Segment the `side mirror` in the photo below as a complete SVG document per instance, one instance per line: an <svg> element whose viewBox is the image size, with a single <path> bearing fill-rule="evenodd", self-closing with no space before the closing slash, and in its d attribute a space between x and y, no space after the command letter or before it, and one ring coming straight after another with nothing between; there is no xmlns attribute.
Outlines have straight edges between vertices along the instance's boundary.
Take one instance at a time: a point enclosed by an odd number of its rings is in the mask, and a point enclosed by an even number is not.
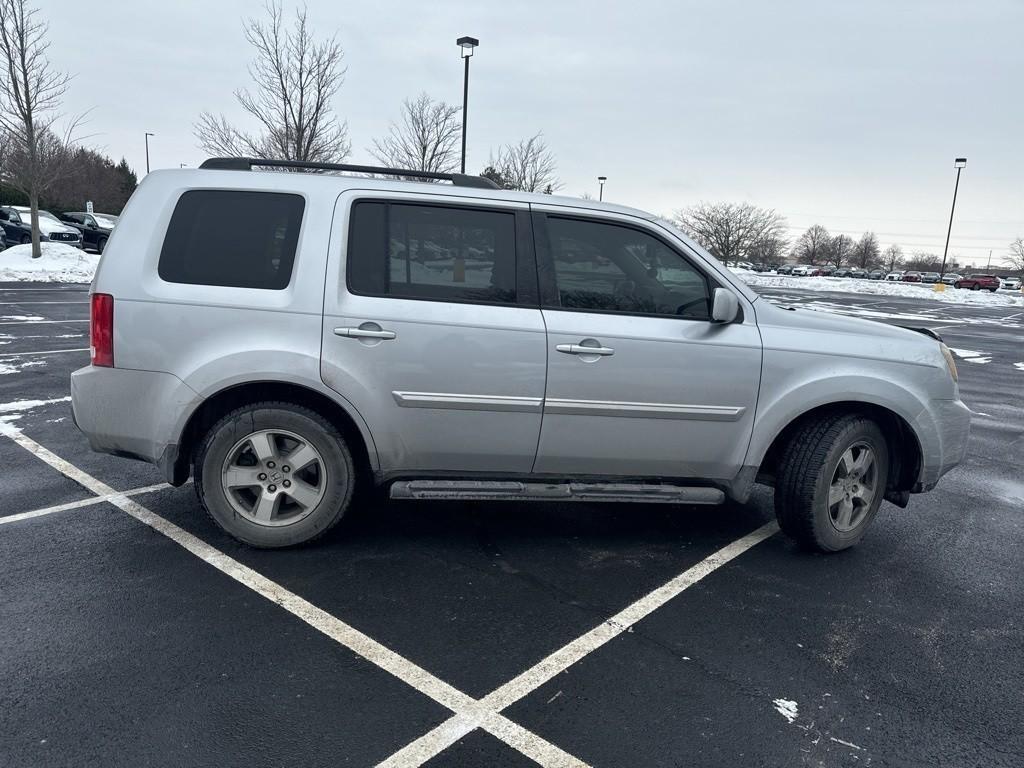
<svg viewBox="0 0 1024 768"><path fill-rule="evenodd" d="M735 294L728 290L723 288L715 288L713 296L713 301L711 317L712 322L720 324L727 324L735 321L739 313L739 303Z"/></svg>

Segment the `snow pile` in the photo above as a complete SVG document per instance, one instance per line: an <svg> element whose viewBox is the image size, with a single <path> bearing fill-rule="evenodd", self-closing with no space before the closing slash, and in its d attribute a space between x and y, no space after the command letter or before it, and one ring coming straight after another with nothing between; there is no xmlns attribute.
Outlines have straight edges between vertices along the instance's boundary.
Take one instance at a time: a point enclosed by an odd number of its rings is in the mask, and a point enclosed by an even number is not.
<svg viewBox="0 0 1024 768"><path fill-rule="evenodd" d="M798 702L780 698L772 700L777 712L786 718L787 722L791 724L798 718L799 714L798 707Z"/></svg>
<svg viewBox="0 0 1024 768"><path fill-rule="evenodd" d="M957 289L947 285L946 291L934 291L930 284L921 284L849 278L817 277L794 277L763 273L756 273L738 268L731 270L741 279L753 288L763 287L853 293L864 295L895 296L969 305L1002 306L1024 306L1024 297L1021 293L1003 290L997 292Z"/></svg>
<svg viewBox="0 0 1024 768"><path fill-rule="evenodd" d="M12 246L0 252L0 281L30 281L72 283L90 283L99 261L99 255L86 253L82 250L62 243L41 242L42 256L38 259L31 258L31 244Z"/></svg>

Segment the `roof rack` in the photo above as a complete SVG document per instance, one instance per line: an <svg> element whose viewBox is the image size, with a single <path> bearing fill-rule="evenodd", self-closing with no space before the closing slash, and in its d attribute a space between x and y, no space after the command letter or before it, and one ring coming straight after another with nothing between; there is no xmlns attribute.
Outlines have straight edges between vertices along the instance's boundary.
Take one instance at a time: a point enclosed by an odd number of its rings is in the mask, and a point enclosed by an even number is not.
<svg viewBox="0 0 1024 768"><path fill-rule="evenodd" d="M490 189L501 189L496 183L486 177L457 173L441 173L407 169L401 169L373 166L288 160L236 157L220 157L205 160L199 167L203 169L224 170L251 170L255 167L270 167L318 170L341 171L355 173L365 173L433 180L449 181L456 186Z"/></svg>

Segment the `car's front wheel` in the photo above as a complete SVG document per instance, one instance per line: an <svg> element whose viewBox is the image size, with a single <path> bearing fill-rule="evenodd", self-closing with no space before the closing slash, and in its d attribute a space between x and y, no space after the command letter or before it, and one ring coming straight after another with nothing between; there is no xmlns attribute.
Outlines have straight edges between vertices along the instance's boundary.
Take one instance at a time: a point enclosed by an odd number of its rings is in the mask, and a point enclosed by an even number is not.
<svg viewBox="0 0 1024 768"><path fill-rule="evenodd" d="M102 254L107 242L107 238L98 238L96 249L99 254Z"/></svg>
<svg viewBox="0 0 1024 768"><path fill-rule="evenodd" d="M265 548L287 547L317 539L340 521L351 501L355 483L355 471L351 453L339 431L317 412L289 403L265 402L239 408L223 417L209 430L195 458L195 485L201 502L214 521L229 534L247 544Z"/></svg>
<svg viewBox="0 0 1024 768"><path fill-rule="evenodd" d="M861 540L883 501L889 475L889 452L885 437L875 422L858 414L825 416L798 429L783 452L776 475L775 505L776 515L782 530L803 546L829 552L839 551L855 545Z"/></svg>

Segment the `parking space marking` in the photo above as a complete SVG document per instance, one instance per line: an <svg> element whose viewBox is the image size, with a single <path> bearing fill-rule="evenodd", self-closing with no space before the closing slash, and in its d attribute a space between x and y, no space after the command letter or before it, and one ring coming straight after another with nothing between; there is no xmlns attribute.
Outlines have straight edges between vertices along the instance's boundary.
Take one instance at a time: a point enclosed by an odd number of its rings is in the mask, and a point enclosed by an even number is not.
<svg viewBox="0 0 1024 768"><path fill-rule="evenodd" d="M10 425L0 423L0 432L45 462L95 494L109 497L108 502L166 537L226 575L289 612L312 627L450 710L476 728L482 728L542 766L553 768L586 768L587 764L519 725L351 626L234 559L73 465Z"/></svg>
<svg viewBox="0 0 1024 768"><path fill-rule="evenodd" d="M0 518L0 525L17 522L23 520L36 518L56 513L94 505L109 501L117 497L129 497L148 493L174 487L166 483L160 483L152 485L93 497L16 514Z"/></svg>
<svg viewBox="0 0 1024 768"><path fill-rule="evenodd" d="M21 357L33 355L56 354L75 352L87 352L91 348L77 348L73 349L50 350L0 354L0 358L11 357Z"/></svg>
<svg viewBox="0 0 1024 768"><path fill-rule="evenodd" d="M18 305L29 304L33 305L42 304L89 304L89 301L40 301L16 299L12 300L9 299L0 301L0 305L6 304L13 305Z"/></svg>
<svg viewBox="0 0 1024 768"><path fill-rule="evenodd" d="M660 587L649 593L580 637L559 649L512 680L496 689L480 701L496 711L501 711L540 687L551 679L616 637L714 571L778 532L778 524L772 521L718 550ZM465 718L458 714L400 750L378 765L378 768L413 768L426 762L473 730L472 724Z"/></svg>
<svg viewBox="0 0 1024 768"><path fill-rule="evenodd" d="M0 321L0 326L34 324L74 323L88 323L91 321L87 318L85 319L49 320L26 320Z"/></svg>

